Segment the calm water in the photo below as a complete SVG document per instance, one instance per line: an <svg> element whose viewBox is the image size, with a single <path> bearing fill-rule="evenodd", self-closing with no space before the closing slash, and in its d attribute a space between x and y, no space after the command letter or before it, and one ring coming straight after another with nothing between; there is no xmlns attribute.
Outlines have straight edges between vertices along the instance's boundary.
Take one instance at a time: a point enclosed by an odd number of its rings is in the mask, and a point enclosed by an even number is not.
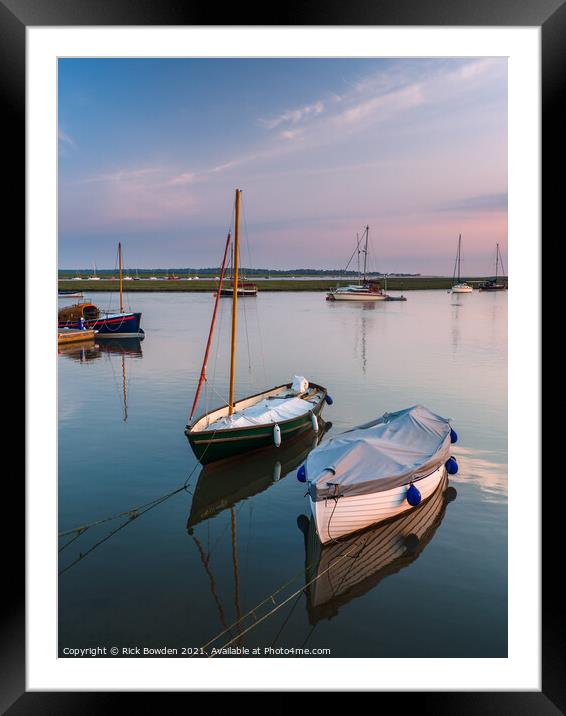
<svg viewBox="0 0 566 716"><path fill-rule="evenodd" d="M324 410L327 431L322 439L380 415L419 403L452 420L460 438L454 449L461 471L449 483L457 492L456 499L423 505L410 519L372 530L372 551L353 551L347 558L313 548L297 525L310 515L304 487L296 479L296 470L315 441L314 433L262 455L203 470L194 457L183 431L194 395L212 309L211 294L131 294L131 309L142 310L146 340L123 342L105 341L85 349L67 348L59 357L59 526L61 532L138 508L139 512L103 522L74 537L60 537L59 648L112 647L201 647L255 607L257 619L291 596L281 608L242 636L233 627L210 646L329 648L333 657L505 657L507 648L507 295L492 292L453 296L443 291L414 291L404 303L351 304L326 302L320 293L265 293L240 301L237 398L286 382L298 373L327 387L335 402ZM215 386L203 398L198 414L218 404L227 394L230 300L223 301L208 373ZM107 294L96 294L96 302L105 308L114 300ZM320 579L303 592L306 581L323 572ZM259 605L280 587L274 603ZM241 621L242 632L253 623L253 616Z"/></svg>

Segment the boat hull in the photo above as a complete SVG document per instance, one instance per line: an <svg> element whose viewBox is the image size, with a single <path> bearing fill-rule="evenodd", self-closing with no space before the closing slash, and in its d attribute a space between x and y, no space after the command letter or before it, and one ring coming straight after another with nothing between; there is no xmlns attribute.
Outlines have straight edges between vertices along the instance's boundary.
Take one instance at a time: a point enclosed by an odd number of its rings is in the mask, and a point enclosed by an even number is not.
<svg viewBox="0 0 566 716"><path fill-rule="evenodd" d="M369 293L365 294L352 292L353 293L339 293L331 292L327 294L328 300L337 301L380 301L387 300L387 296L383 294L373 294Z"/></svg>
<svg viewBox="0 0 566 716"><path fill-rule="evenodd" d="M207 520L249 498L266 490L272 485L282 479L301 464L312 449L317 446L331 424L320 419L321 428L316 436L310 435L305 431L285 441L278 450L269 449L256 451L252 454L239 456L203 467L195 487L187 526L188 530Z"/></svg>
<svg viewBox="0 0 566 716"><path fill-rule="evenodd" d="M84 319L84 328L97 331L97 338L106 338L117 337L121 338L132 337L144 337L144 330L140 328L141 318L142 313L134 312L129 313L115 314L105 314L101 315L96 319ZM59 322L58 327L62 328L81 329L80 321L69 321L67 322Z"/></svg>
<svg viewBox="0 0 566 716"><path fill-rule="evenodd" d="M192 431L189 427L184 430L193 451L200 463L204 465L245 453L274 446L274 423L226 430L206 430ZM324 405L327 391L319 386L313 386L323 391L322 399L310 410L304 414L288 420L277 422L281 435L281 444L305 431L310 430L314 432L312 424L312 414L318 417L321 413ZM243 399L240 403L249 399Z"/></svg>
<svg viewBox="0 0 566 716"><path fill-rule="evenodd" d="M469 293L473 292L473 287L469 286L455 286L451 288L452 293Z"/></svg>
<svg viewBox="0 0 566 716"><path fill-rule="evenodd" d="M323 544L366 528L372 525L396 516L414 508L407 502L406 495L408 484L388 490L365 495L345 496L335 499L330 499L315 501L309 496L309 500L319 539ZM414 482L420 493L422 501L426 500L433 493L447 473L444 463L427 476L421 478Z"/></svg>
<svg viewBox="0 0 566 716"><path fill-rule="evenodd" d="M58 332L58 344L78 343L88 341L93 341L96 335L96 331L92 330L85 330L65 329Z"/></svg>
<svg viewBox="0 0 566 716"><path fill-rule="evenodd" d="M447 480L441 480L438 487L429 498L407 513L382 522L362 532L326 545L320 544L313 519L311 519L305 536L307 609L310 623L314 625L322 619L330 619L337 615L341 607L372 590L386 577L399 571L416 560L433 537L444 516L448 500L446 496Z"/></svg>
<svg viewBox="0 0 566 716"><path fill-rule="evenodd" d="M238 289L237 293L238 297L257 297L257 290L249 289ZM229 289L223 289L219 292L221 297L233 297L233 290Z"/></svg>
<svg viewBox="0 0 566 716"><path fill-rule="evenodd" d="M61 298L73 298L78 297L82 298L83 296L83 292L81 291L59 291L58 293L58 297Z"/></svg>

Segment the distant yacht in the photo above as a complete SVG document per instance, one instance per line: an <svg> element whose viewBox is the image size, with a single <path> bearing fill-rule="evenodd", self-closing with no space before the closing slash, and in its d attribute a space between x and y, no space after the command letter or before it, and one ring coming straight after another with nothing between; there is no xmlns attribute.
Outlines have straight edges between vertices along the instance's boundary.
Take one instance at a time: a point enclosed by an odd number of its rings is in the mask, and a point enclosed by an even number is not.
<svg viewBox="0 0 566 716"><path fill-rule="evenodd" d="M461 233L459 237L453 277L453 284L451 289L452 293L469 293L473 291L473 286L461 281L460 275L461 255Z"/></svg>
<svg viewBox="0 0 566 716"><path fill-rule="evenodd" d="M495 278L487 280L481 283L479 287L480 291L490 291L507 290L507 284L503 281L498 281L498 268L500 264L502 273L504 275L504 269L499 247L499 243L496 243Z"/></svg>
<svg viewBox="0 0 566 716"><path fill-rule="evenodd" d="M93 267L93 275L89 276L87 280L94 281L99 281L100 279L101 278L97 276L96 271L96 264L94 264Z"/></svg>
<svg viewBox="0 0 566 716"><path fill-rule="evenodd" d="M327 300L334 301L371 301L386 300L387 296L379 281L367 279L367 265L369 226L366 226L361 238L357 240L356 250L358 255L358 264L360 252L364 254L363 273L359 270L359 283L337 288L327 293ZM360 249L361 242L364 241L365 236L365 248ZM346 270L354 255L352 255L346 268Z"/></svg>

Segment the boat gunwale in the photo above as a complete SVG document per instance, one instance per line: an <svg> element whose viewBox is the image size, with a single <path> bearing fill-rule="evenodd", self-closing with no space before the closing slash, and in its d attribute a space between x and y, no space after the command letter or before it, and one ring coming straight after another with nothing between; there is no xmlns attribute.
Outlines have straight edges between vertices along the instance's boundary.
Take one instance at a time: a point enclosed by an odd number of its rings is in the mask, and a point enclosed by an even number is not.
<svg viewBox="0 0 566 716"><path fill-rule="evenodd" d="M407 476L406 481L397 486L383 490L375 490L370 493L364 493L351 495L345 494L322 497L318 499L312 497L309 490L308 494L313 503L326 501L333 499L338 499L344 497L364 497L372 495L376 495L383 493L393 492L400 489L408 487L412 484L432 476L436 472L446 463L438 462L430 471L425 474L421 475L416 471ZM315 482L307 480L308 486L315 485ZM389 479L387 476L382 479Z"/></svg>
<svg viewBox="0 0 566 716"><path fill-rule="evenodd" d="M210 441L215 435L223 435L261 429L275 425L284 426L296 420L303 419L320 406L322 406L327 394L327 389L317 384L309 383L309 387L315 388L317 393L322 393L321 400L310 410L306 411L304 415L294 416L283 421L231 428L227 428L202 430L193 430L198 423L212 413L229 408L229 403L216 409L210 413L205 413L201 415L194 421L193 426L186 428L185 432L188 437L199 435L208 436ZM244 398L236 402L236 405L241 402L262 396L272 391L284 388L290 389L293 383L286 383ZM247 435L242 438L253 438L253 436Z"/></svg>

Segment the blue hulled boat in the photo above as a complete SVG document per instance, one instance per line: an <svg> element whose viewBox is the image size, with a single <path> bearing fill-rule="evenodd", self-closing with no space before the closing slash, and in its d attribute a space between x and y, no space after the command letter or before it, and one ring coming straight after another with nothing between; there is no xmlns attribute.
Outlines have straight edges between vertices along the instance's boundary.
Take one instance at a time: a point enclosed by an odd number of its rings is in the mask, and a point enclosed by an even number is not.
<svg viewBox="0 0 566 716"><path fill-rule="evenodd" d="M141 312L103 312L95 305L89 302L85 302L66 307L60 310L58 325L59 329L63 328L86 329L93 329L97 331L97 337L117 337L121 338L132 337L144 337L144 331L140 328Z"/></svg>
<svg viewBox="0 0 566 716"><path fill-rule="evenodd" d="M143 338L145 334L140 325L142 312L125 312L123 304L122 273L122 256L121 245L119 242L118 246L119 268L119 289L120 307L118 311L102 311L93 303L86 301L63 307L58 311L58 329L64 328L85 329L93 329L97 331L97 338L108 338L112 337L121 338Z"/></svg>

